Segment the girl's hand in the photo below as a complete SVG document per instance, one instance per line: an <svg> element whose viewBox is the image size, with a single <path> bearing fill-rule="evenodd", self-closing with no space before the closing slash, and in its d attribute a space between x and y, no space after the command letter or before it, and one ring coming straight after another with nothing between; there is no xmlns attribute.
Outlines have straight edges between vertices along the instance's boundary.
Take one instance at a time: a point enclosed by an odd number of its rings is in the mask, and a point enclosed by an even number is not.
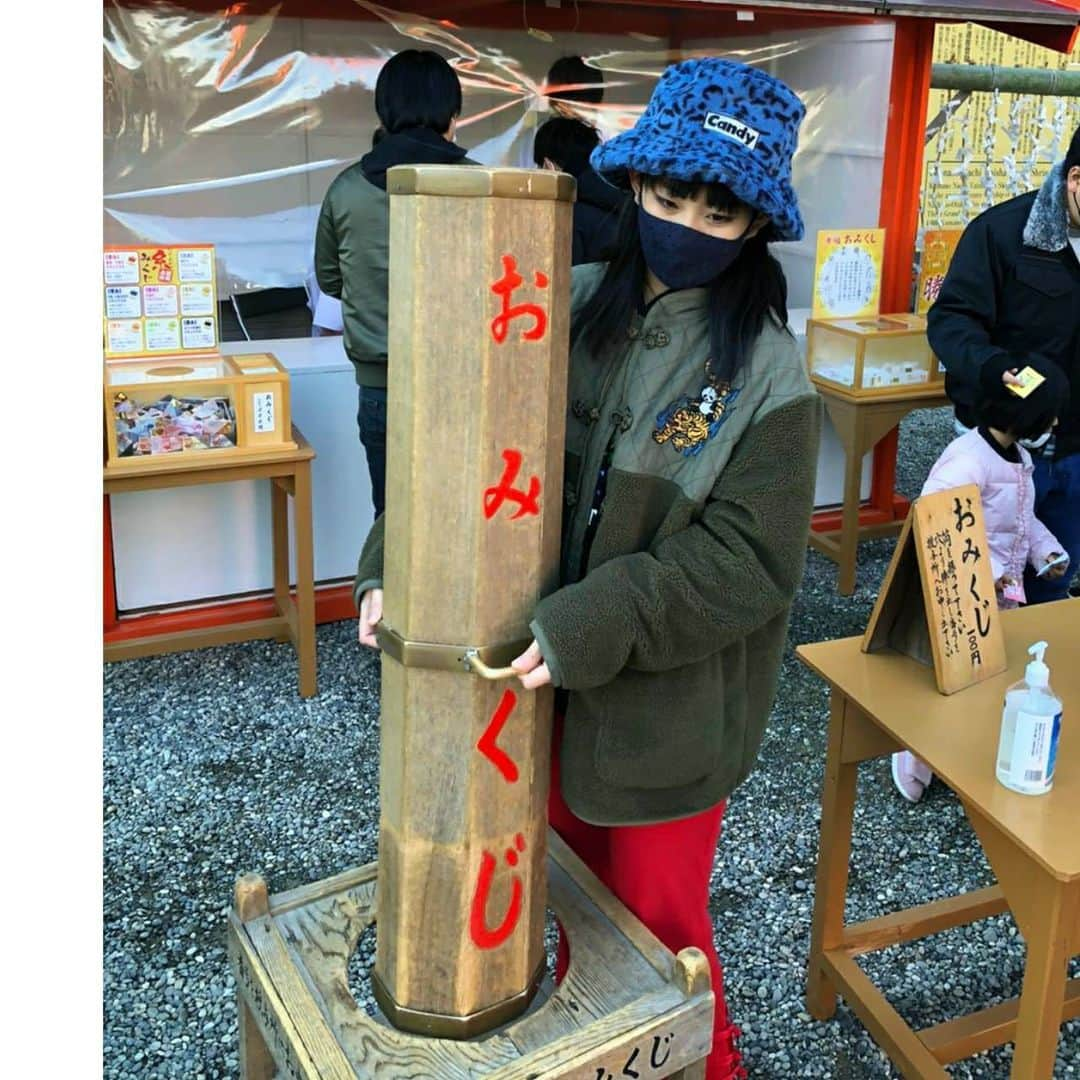
<svg viewBox="0 0 1080 1080"><path fill-rule="evenodd" d="M1063 562L1046 570L1044 575L1046 578L1054 580L1059 579L1064 575L1069 564L1067 562ZM1047 564L1061 557L1062 552L1054 552L1049 555L1045 561Z"/></svg>
<svg viewBox="0 0 1080 1080"><path fill-rule="evenodd" d="M995 583L995 590L998 592L1002 592L1007 588L1011 586L1015 586L1017 583L1016 579L1010 575L1005 574L1001 576Z"/></svg>
<svg viewBox="0 0 1080 1080"><path fill-rule="evenodd" d="M382 617L383 605L383 589L370 589L364 593L361 599L358 632L358 639L360 644L377 650L379 646L375 635L375 627Z"/></svg>
<svg viewBox="0 0 1080 1080"><path fill-rule="evenodd" d="M1012 385L1023 386L1023 381L1017 376L1018 368L1004 371L1002 375L1002 383L1005 385Z"/></svg>
<svg viewBox="0 0 1080 1080"><path fill-rule="evenodd" d="M534 639L529 647L519 656L511 662L511 666L520 672L519 679L524 689L537 689L551 683L551 676L547 665L543 660L539 644Z"/></svg>

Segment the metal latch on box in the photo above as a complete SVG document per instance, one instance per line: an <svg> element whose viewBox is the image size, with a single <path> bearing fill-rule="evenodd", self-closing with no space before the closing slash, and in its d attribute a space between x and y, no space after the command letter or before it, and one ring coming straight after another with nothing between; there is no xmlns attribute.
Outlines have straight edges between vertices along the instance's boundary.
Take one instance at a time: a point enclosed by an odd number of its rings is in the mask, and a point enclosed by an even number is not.
<svg viewBox="0 0 1080 1080"><path fill-rule="evenodd" d="M475 674L487 680L498 680L516 677L521 673L509 666L509 662L525 650L531 642L531 638L487 646L454 645L406 640L383 620L375 626L376 638L382 651L405 667L416 667Z"/></svg>

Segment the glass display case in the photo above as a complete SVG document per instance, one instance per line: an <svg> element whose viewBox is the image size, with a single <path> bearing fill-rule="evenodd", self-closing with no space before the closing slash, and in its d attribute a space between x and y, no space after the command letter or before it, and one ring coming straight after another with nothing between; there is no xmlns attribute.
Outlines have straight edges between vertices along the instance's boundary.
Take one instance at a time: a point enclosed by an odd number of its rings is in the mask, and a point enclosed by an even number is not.
<svg viewBox="0 0 1080 1080"><path fill-rule="evenodd" d="M104 396L108 466L137 467L147 462L160 462L164 456L173 457L177 465L201 462L205 453L239 455L296 448L291 436L288 373L271 353L229 356L177 357L105 362Z"/></svg>
<svg viewBox="0 0 1080 1080"><path fill-rule="evenodd" d="M810 319L807 323L807 362L811 377L818 385L843 392L855 398L909 395L913 388L932 388L943 383L944 371L931 350L926 335L926 317L912 314L895 314L863 319Z"/></svg>

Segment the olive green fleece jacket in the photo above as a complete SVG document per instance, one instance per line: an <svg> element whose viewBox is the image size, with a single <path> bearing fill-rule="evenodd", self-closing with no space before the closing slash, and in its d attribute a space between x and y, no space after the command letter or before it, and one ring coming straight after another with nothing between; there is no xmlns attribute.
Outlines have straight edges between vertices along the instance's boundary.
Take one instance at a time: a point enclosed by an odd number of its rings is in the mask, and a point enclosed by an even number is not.
<svg viewBox="0 0 1080 1080"><path fill-rule="evenodd" d="M801 579L812 508L822 410L790 333L769 323L731 387L719 385L706 374L709 340L705 289L669 293L655 301L631 329L627 349L595 358L580 342L572 352L569 379L561 587L538 602L531 625L556 686L569 690L560 757L563 798L578 817L600 825L650 823L702 812L728 796L753 768L773 703L792 602ZM381 584L382 519L372 529L359 560L354 596ZM592 264L574 270L573 304L576 311L598 285L603 268ZM605 495L583 567L595 484L606 452L610 456Z"/></svg>

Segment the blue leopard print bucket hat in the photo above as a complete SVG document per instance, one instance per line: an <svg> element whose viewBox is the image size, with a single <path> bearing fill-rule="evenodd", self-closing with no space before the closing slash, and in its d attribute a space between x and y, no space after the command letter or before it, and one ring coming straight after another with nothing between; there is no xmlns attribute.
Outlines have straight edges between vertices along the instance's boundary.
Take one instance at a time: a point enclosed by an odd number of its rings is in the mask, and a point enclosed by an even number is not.
<svg viewBox="0 0 1080 1080"><path fill-rule="evenodd" d="M628 170L689 181L724 183L741 201L771 217L774 239L797 240L804 236L804 226L791 180L791 165L805 108L795 93L783 82L756 68L720 58L700 58L668 67L659 79L648 104L634 128L599 145L591 155L592 167L614 186L629 187Z"/></svg>

